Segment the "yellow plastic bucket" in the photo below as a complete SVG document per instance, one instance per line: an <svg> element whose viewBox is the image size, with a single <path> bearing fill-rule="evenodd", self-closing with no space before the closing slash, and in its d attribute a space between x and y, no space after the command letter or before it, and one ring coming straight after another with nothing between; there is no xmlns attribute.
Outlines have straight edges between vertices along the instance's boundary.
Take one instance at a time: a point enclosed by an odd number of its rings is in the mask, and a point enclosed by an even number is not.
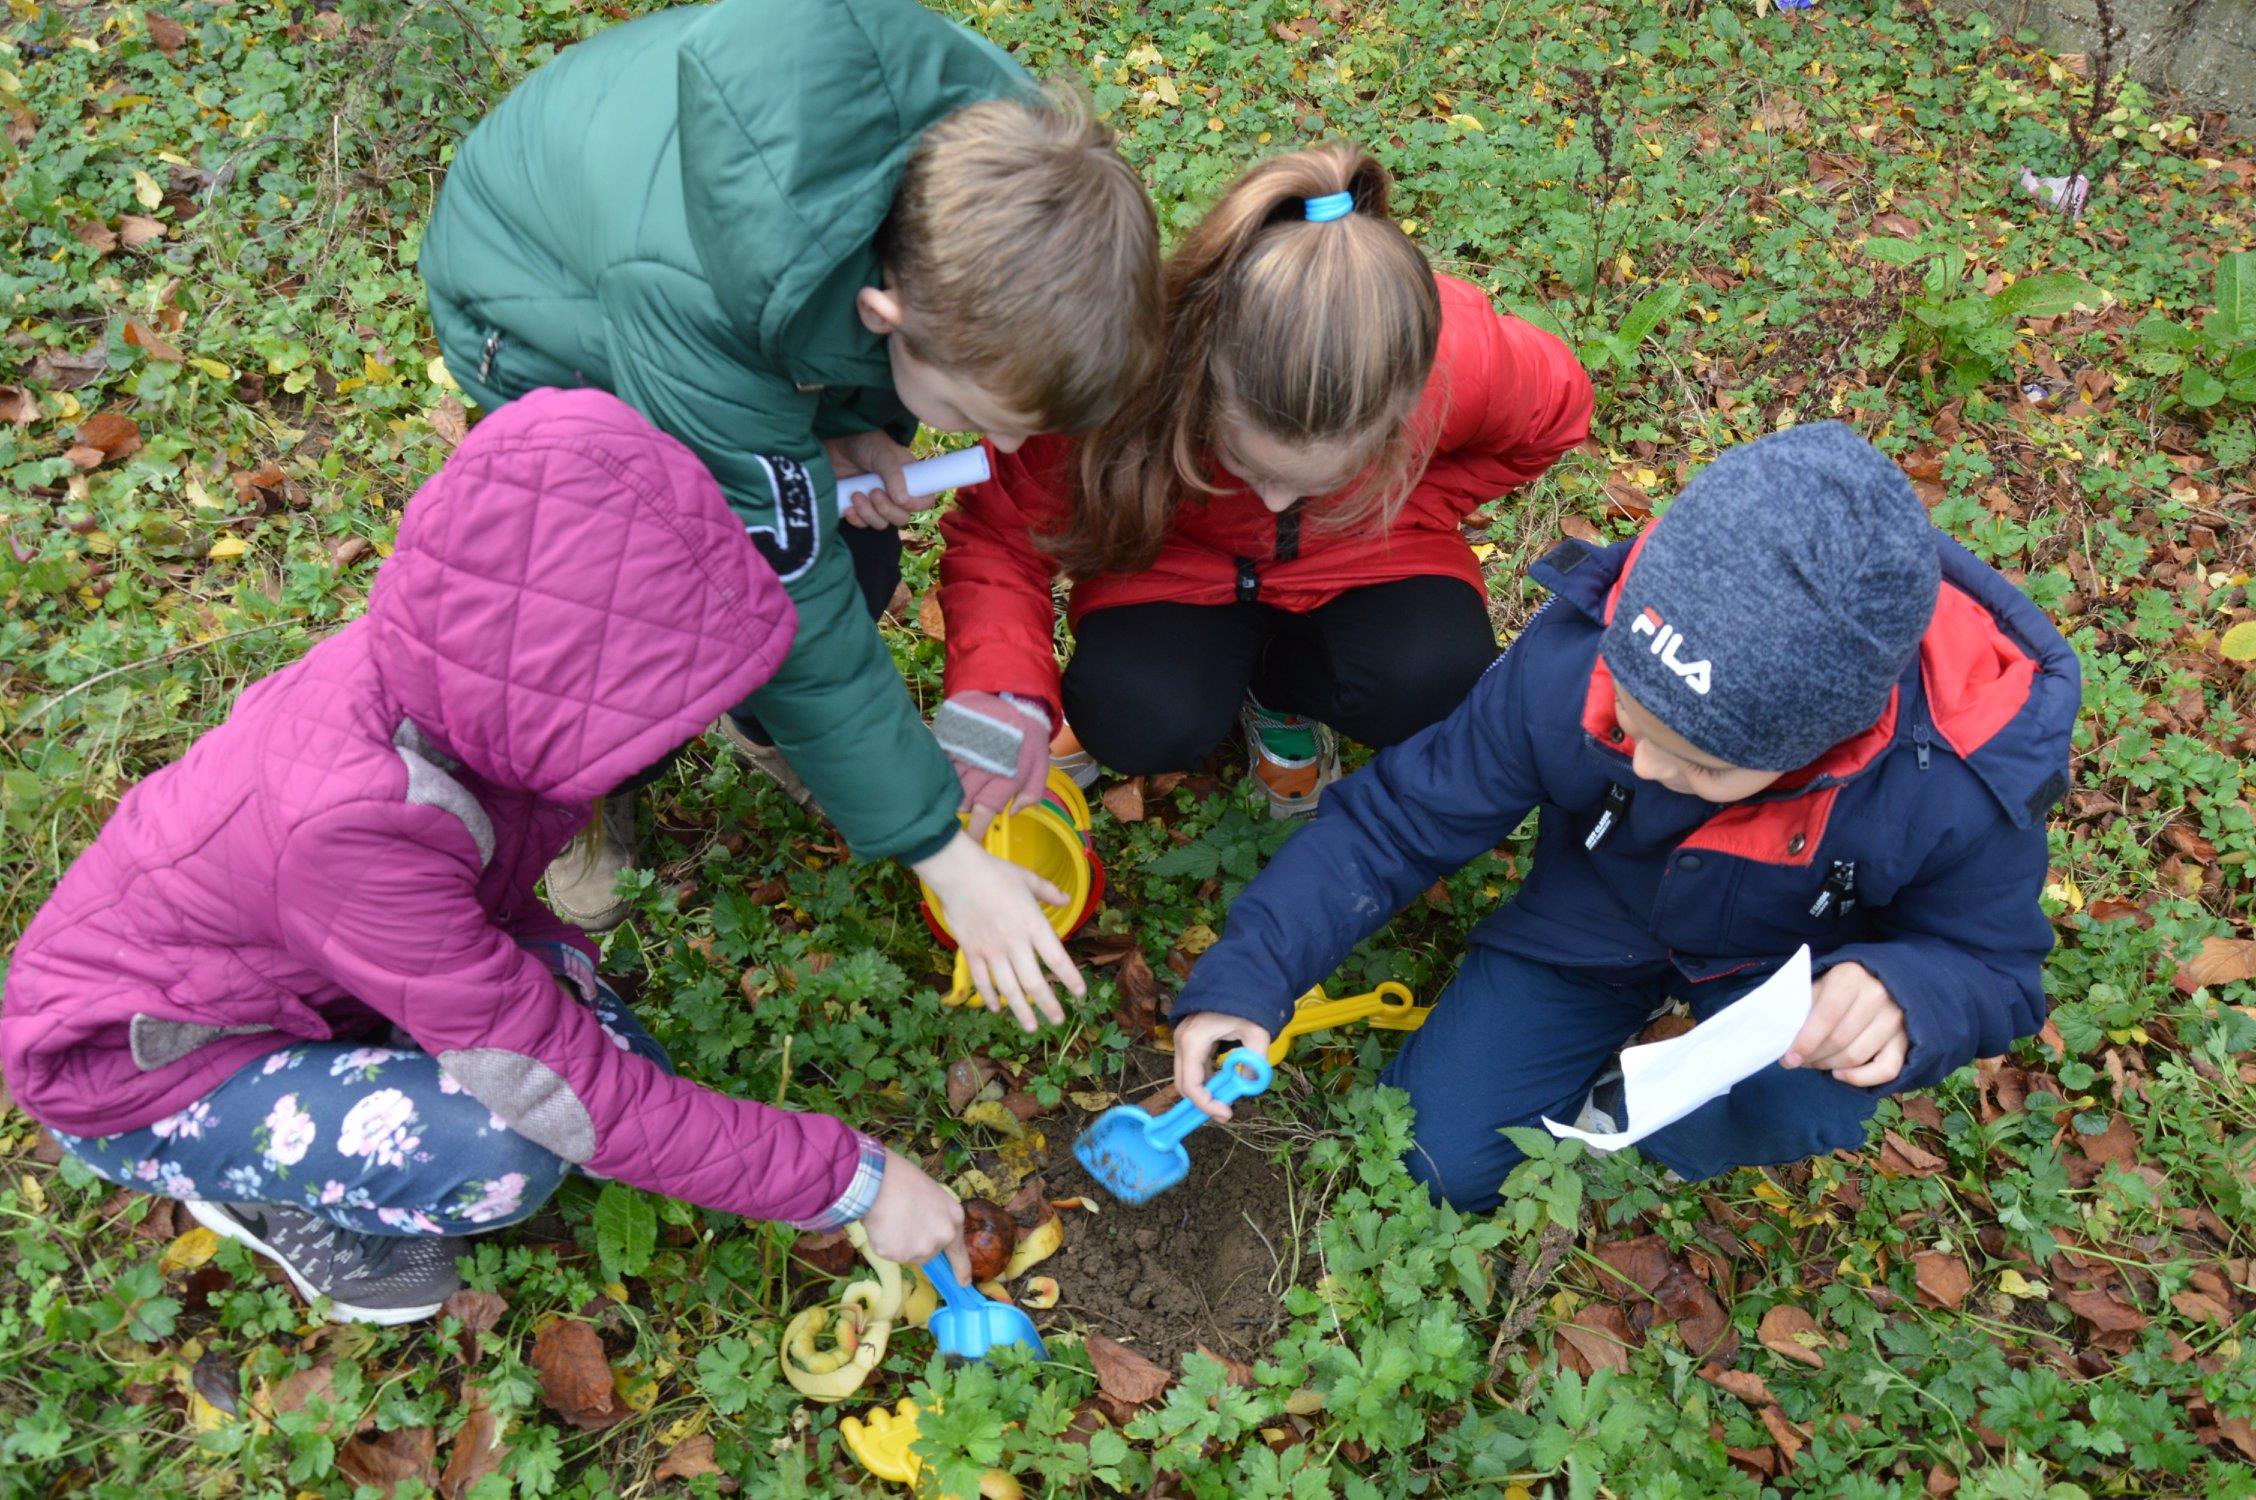
<svg viewBox="0 0 2256 1500"><path fill-rule="evenodd" d="M1069 936L1088 920L1103 890L1103 873L1086 837L1091 824L1088 804L1078 788L1062 772L1052 771L1042 802L1028 808L1008 810L993 819L982 842L988 853L1032 871L1063 891L1068 899L1061 905L1044 904L1045 915L1060 938ZM929 925L945 944L955 945L943 908L928 885L923 887L923 909ZM965 1004L975 997L966 962L959 951L955 962L953 986L946 998L949 1004Z"/></svg>

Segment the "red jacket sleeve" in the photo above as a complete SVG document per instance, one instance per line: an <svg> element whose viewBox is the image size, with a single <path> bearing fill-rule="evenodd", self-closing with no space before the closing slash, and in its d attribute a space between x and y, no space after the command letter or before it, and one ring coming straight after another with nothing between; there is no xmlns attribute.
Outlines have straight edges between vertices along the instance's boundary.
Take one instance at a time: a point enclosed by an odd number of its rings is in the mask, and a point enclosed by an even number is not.
<svg viewBox="0 0 2256 1500"><path fill-rule="evenodd" d="M945 692L1011 692L1045 703L1055 729L1062 721L1058 665L1054 641L1056 607L1053 592L1059 569L1034 539L1059 527L1068 514L1074 445L1069 439L1034 438L1014 454L999 454L988 444L994 478L959 492L953 510L941 521L940 604L946 626Z"/></svg>
<svg viewBox="0 0 2256 1500"><path fill-rule="evenodd" d="M1520 318L1498 313L1475 288L1445 280L1443 342L1437 358L1436 395L1441 402L1440 431L1425 483L1445 492L1462 515L1541 475L1559 456L1588 437L1593 407L1592 383L1567 344Z"/></svg>
<svg viewBox="0 0 2256 1500"><path fill-rule="evenodd" d="M613 1045L593 1011L565 989L543 961L488 918L475 897L481 856L458 819L436 807L371 801L324 813L292 832L280 860L283 935L291 952L407 1031L445 1072L520 1134L570 1161L631 1185L744 1216L795 1222L818 1222L854 1187L862 1138L837 1119L732 1098L669 1073L647 1058Z"/></svg>

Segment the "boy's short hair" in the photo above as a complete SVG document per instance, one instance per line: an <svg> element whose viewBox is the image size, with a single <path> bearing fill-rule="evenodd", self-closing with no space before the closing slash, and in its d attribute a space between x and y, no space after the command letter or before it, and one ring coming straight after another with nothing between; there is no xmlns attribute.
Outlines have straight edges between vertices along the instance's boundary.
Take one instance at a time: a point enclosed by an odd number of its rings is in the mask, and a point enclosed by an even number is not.
<svg viewBox="0 0 2256 1500"><path fill-rule="evenodd" d="M876 246L906 315L900 331L918 358L976 382L1047 431L1078 434L1102 424L1153 371L1158 355L1161 309L1156 218L1145 190L1081 95L1055 86L1042 94L982 101L957 110L927 129L910 155Z"/></svg>

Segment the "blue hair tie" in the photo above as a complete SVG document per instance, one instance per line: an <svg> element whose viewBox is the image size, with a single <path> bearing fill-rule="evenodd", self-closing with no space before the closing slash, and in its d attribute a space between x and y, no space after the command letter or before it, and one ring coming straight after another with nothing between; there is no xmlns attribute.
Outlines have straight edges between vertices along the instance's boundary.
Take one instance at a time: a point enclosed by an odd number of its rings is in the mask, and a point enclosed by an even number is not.
<svg viewBox="0 0 2256 1500"><path fill-rule="evenodd" d="M1353 193L1343 191L1304 199L1304 216L1307 221L1313 223L1331 222L1348 216L1354 211Z"/></svg>

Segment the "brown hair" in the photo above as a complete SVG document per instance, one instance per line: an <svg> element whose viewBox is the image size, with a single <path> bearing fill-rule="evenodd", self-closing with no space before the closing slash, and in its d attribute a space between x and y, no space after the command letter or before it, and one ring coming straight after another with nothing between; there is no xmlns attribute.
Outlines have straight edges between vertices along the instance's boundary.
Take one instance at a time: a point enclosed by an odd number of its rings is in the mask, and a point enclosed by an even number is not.
<svg viewBox="0 0 2256 1500"><path fill-rule="evenodd" d="M899 332L919 359L973 379L1045 431L1083 433L1111 418L1127 391L1144 385L1157 362L1160 309L1157 226L1149 197L1079 93L1055 86L1040 96L987 100L961 108L925 130L910 155L876 247L905 312Z"/></svg>
<svg viewBox="0 0 2256 1500"><path fill-rule="evenodd" d="M1386 432L1376 458L1317 523L1337 529L1391 523L1423 462L1407 423L1431 373L1441 327L1439 293L1427 259L1387 212L1392 179L1383 167L1356 145L1332 143L1270 158L1254 166L1232 186L1168 258L1163 273L1167 318L1162 379L1140 391L1120 415L1081 445L1071 521L1043 544L1072 576L1138 571L1152 564L1180 500L1218 492L1207 472L1207 453L1222 412L1282 441L1330 440ZM1306 199L1350 193L1354 211L1328 223L1307 220Z"/></svg>

